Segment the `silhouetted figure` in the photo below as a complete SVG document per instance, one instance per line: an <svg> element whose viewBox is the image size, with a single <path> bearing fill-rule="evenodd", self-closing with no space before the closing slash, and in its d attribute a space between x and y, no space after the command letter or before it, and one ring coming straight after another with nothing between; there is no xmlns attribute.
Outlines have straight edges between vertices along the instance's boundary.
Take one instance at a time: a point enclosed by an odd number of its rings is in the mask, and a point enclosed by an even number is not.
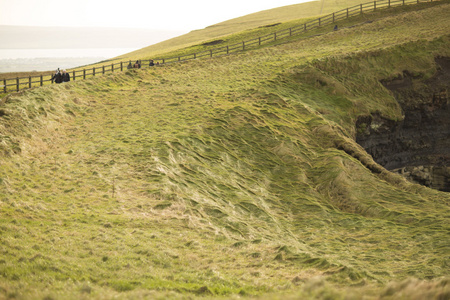
<svg viewBox="0 0 450 300"><path fill-rule="evenodd" d="M137 60L134 65L134 68L141 68L141 65L139 60Z"/></svg>
<svg viewBox="0 0 450 300"><path fill-rule="evenodd" d="M337 31L338 29L338 25L335 25L334 27L334 31Z"/></svg>
<svg viewBox="0 0 450 300"><path fill-rule="evenodd" d="M58 84L63 82L63 78L61 73L59 69L60 68L58 68L55 73L52 77L51 79L52 83L54 82Z"/></svg>
<svg viewBox="0 0 450 300"><path fill-rule="evenodd" d="M127 67L127 69L132 69L133 67L130 61Z"/></svg>
<svg viewBox="0 0 450 300"><path fill-rule="evenodd" d="M150 66L154 66L155 65L153 60L150 60L149 65Z"/></svg>

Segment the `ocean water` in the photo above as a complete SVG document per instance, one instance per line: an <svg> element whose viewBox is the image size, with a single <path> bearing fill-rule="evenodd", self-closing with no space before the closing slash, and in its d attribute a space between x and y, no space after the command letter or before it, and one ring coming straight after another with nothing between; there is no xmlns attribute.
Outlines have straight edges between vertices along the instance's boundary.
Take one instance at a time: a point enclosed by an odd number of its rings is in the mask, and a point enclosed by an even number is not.
<svg viewBox="0 0 450 300"><path fill-rule="evenodd" d="M9 59L42 58L59 58L70 57L74 58L87 57L98 57L111 58L137 50L136 48L81 48L79 49L0 49L0 59Z"/></svg>
<svg viewBox="0 0 450 300"><path fill-rule="evenodd" d="M11 72L18 72L41 71L53 70L58 68L67 69L86 65L113 58L136 50L139 48L85 48L83 49L0 49L0 73Z"/></svg>

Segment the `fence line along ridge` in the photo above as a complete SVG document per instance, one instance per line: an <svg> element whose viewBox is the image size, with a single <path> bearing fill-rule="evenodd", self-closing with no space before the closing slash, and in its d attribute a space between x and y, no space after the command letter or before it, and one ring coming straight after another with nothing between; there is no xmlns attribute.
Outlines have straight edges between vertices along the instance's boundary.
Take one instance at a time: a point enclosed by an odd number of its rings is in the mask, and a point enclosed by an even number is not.
<svg viewBox="0 0 450 300"><path fill-rule="evenodd" d="M170 63L178 62L205 57L209 57L225 55L235 52L253 49L262 45L275 42L307 31L361 14L365 12L371 12L379 9L412 4L427 3L435 2L440 0L379 0L360 4L314 19L306 23L249 40L200 52L166 58L158 58L151 60L140 60L142 67L148 66L152 60L160 65ZM52 75L39 75L19 78L7 79L3 79L3 84L0 83L0 91L4 93L12 92L50 84L52 81ZM72 76L71 80L78 80L106 73L106 72L123 71L132 61L128 61L109 64L89 69L75 70L67 71Z"/></svg>

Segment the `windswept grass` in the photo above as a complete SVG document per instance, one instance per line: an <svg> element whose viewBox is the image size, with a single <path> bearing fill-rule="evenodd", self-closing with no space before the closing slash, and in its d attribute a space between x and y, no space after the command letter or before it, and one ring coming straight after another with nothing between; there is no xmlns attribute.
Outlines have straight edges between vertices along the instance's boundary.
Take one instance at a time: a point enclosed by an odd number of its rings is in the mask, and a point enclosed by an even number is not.
<svg viewBox="0 0 450 300"><path fill-rule="evenodd" d="M427 298L444 299L449 295L448 272L449 195L410 183L378 166L354 141L356 116L377 110L388 117L401 119L401 112L392 96L379 83L380 79L393 77L405 69L430 77L435 68L433 59L436 55L449 56L449 4L384 18L371 23L308 39L234 55L111 74L82 81L30 90L10 96L0 110L0 254L0 299L187 299L191 298L330 299L392 299Z"/></svg>

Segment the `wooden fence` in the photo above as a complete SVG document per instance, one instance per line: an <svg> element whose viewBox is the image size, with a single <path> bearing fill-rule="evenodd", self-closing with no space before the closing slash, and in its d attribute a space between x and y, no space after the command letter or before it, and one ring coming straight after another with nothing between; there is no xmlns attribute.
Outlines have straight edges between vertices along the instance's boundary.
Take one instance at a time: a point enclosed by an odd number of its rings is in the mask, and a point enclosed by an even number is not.
<svg viewBox="0 0 450 300"><path fill-rule="evenodd" d="M155 64L164 64L177 62L206 57L210 57L230 54L230 53L252 49L306 32L313 29L368 12L372 12L381 9L426 2L433 2L433 0L378 0L357 5L329 14L297 26L275 32L249 40L204 51L185 55L166 58L158 58L154 59ZM52 83L52 75L41 75L10 79L4 79L0 90L5 93L41 86ZM88 69L76 70L68 71L73 81L111 72L122 71L130 64L134 64L134 62L128 61L126 62L119 62ZM150 60L140 60L142 67L149 66Z"/></svg>

